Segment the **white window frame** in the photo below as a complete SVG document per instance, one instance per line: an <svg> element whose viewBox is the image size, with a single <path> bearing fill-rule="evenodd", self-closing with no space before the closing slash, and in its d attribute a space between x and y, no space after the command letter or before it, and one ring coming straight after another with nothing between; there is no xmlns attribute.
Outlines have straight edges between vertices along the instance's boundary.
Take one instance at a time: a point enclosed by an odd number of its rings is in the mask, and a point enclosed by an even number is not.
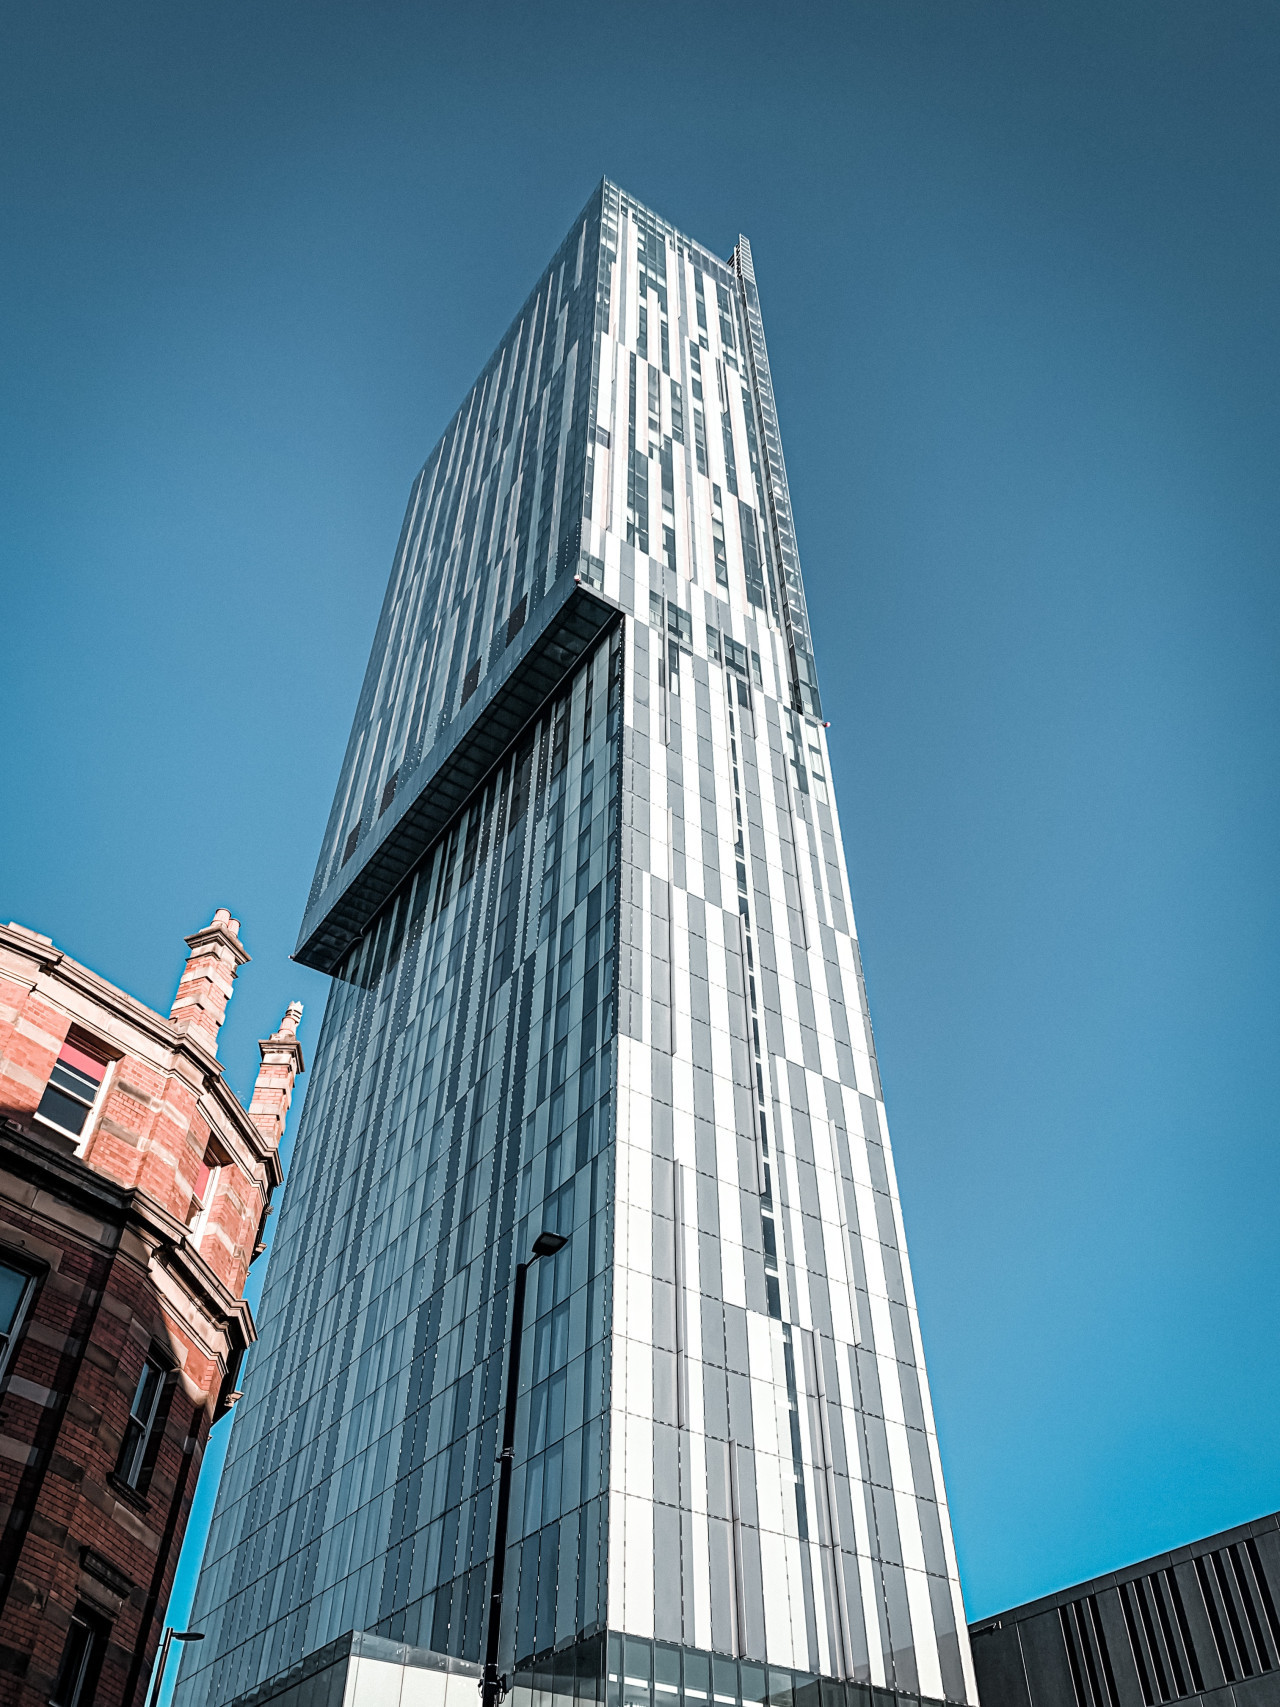
<svg viewBox="0 0 1280 1707"><path fill-rule="evenodd" d="M139 1484L159 1414L161 1402L171 1371L157 1356L147 1353L130 1407L129 1419L116 1473L117 1480L136 1493L144 1492ZM155 1371L159 1378L145 1418L135 1408L142 1397L148 1371ZM139 1431L129 1447L129 1430Z"/></svg>
<svg viewBox="0 0 1280 1707"><path fill-rule="evenodd" d="M188 1225L188 1232L191 1237L198 1240L206 1229L210 1213L216 1194L221 1173L226 1164L216 1163L210 1165L203 1196L192 1193L193 1201L200 1206Z"/></svg>
<svg viewBox="0 0 1280 1707"><path fill-rule="evenodd" d="M83 1156L96 1126L101 1109L109 1092L117 1060L113 1057L105 1061L103 1077L93 1100L86 1105L86 1118L80 1133L76 1134L37 1110L33 1118L41 1125L76 1143L76 1156ZM63 1094L74 1097L74 1093L66 1091L65 1087L56 1086ZM66 1039L59 1049L59 1060L61 1055ZM50 1079L46 1080L46 1089L52 1077L51 1068Z"/></svg>

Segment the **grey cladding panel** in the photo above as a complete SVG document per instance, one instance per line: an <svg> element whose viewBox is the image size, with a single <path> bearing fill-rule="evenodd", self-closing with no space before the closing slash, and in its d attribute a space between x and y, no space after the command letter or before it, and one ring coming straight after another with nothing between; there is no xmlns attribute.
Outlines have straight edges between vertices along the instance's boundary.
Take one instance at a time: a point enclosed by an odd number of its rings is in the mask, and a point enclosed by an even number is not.
<svg viewBox="0 0 1280 1707"><path fill-rule="evenodd" d="M1082 1707L1075 1697L1058 1613L1055 1609L1019 1623L1018 1632L1024 1652L1026 1669L1033 1682L1030 1695L1032 1707ZM979 1698L983 1699L982 1673L978 1672Z"/></svg>
<svg viewBox="0 0 1280 1707"><path fill-rule="evenodd" d="M1033 1707L1022 1660L1017 1623L1012 1620L976 1630L971 1637L974 1664L980 1683L980 1699L983 1707Z"/></svg>

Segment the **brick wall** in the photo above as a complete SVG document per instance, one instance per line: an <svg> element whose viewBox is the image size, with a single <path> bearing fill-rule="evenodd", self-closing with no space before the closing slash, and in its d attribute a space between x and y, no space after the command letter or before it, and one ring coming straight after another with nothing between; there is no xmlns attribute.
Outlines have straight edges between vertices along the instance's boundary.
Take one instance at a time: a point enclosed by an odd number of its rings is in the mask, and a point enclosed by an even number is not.
<svg viewBox="0 0 1280 1707"><path fill-rule="evenodd" d="M171 1015L156 1015L30 931L0 926L0 1263L31 1273L36 1285L0 1381L0 1707L49 1702L77 1608L90 1611L104 1634L97 1707L133 1707L147 1685L209 1428L224 1409L254 1327L241 1294L280 1171L276 1152L302 1057L295 1033L301 1008L291 1007L279 1031L260 1045L263 1064L249 1111L226 1088L216 1054L218 1033L237 972L247 961L234 920L224 911L187 941L190 953ZM38 1113L49 1077L68 1037L92 1044L110 1063L82 1133L72 1135ZM132 1401L147 1357L168 1372L143 1486L132 1488L119 1474Z"/></svg>

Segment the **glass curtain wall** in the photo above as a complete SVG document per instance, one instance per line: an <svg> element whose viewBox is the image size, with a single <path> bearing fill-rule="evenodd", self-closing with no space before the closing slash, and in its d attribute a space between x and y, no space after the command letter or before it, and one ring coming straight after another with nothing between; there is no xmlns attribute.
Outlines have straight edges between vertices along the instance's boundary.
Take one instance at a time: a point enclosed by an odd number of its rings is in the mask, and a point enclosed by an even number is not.
<svg viewBox="0 0 1280 1707"><path fill-rule="evenodd" d="M725 262L606 182L591 200L415 483L307 911L304 958L364 883L376 903L323 966L335 976L194 1615L210 1638L183 1658L182 1705L228 1702L352 1628L477 1659L492 1555L495 1457L513 1267L545 1226L570 1239L531 1273L501 1652L527 1707L561 1696L625 1707L864 1704L877 1697L975 1702L971 1660L841 836L752 255L744 238ZM493 764L383 896L370 874L484 729L495 728ZM541 645L559 659L557 684L508 737L514 682ZM565 640L556 624L590 607L593 639Z"/></svg>
<svg viewBox="0 0 1280 1707"><path fill-rule="evenodd" d="M226 1701L350 1628L477 1658L482 1641L512 1265L544 1227L566 1234L569 1244L535 1270L527 1304L524 1376L511 1526L512 1645L529 1654L603 1622L616 964L622 635L614 630L340 969L329 1003L308 1102L311 1142L299 1148L272 1268L256 1365L279 1374L232 1441L197 1609L217 1657L204 1684L210 1700Z"/></svg>

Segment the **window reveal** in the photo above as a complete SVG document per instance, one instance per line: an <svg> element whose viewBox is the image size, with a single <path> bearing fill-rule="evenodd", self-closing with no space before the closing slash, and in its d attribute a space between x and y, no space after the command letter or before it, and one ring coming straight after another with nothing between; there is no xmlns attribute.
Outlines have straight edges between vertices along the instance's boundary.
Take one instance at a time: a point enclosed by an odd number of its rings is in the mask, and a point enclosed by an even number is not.
<svg viewBox="0 0 1280 1707"><path fill-rule="evenodd" d="M648 515L648 459L641 451L634 449L629 454L628 483L628 514L627 542L646 554L649 548Z"/></svg>
<svg viewBox="0 0 1280 1707"><path fill-rule="evenodd" d="M727 588L729 584L726 546L723 520L721 492L719 486L713 485L713 505L712 526L713 548L716 580L718 584Z"/></svg>
<svg viewBox="0 0 1280 1707"><path fill-rule="evenodd" d="M79 1602L70 1621L54 1690L50 1700L53 1707L89 1707L93 1700L110 1627L106 1619Z"/></svg>
<svg viewBox="0 0 1280 1707"><path fill-rule="evenodd" d="M628 415L629 441L627 495L627 543L647 553L649 545L648 532L648 456L639 449L637 441L638 383L637 357L633 354L630 359L629 411Z"/></svg>
<svg viewBox="0 0 1280 1707"><path fill-rule="evenodd" d="M730 493L736 497L738 493L738 483L730 412L726 409L722 414L722 432L726 473L726 482Z"/></svg>
<svg viewBox="0 0 1280 1707"><path fill-rule="evenodd" d="M219 1175L230 1159L212 1142L207 1147L203 1158L196 1172L191 1202L188 1214L188 1224L196 1234L203 1231L217 1191Z"/></svg>
<svg viewBox="0 0 1280 1707"><path fill-rule="evenodd" d="M660 462L661 470L662 505L664 512L674 514L674 462L672 442L669 438L662 446Z"/></svg>
<svg viewBox="0 0 1280 1707"><path fill-rule="evenodd" d="M670 389L672 438L677 443L684 444L684 415L683 390L679 382L672 380Z"/></svg>
<svg viewBox="0 0 1280 1707"><path fill-rule="evenodd" d="M828 804L827 786L821 751L818 746L810 744L808 748L809 758L809 771L814 793L822 804Z"/></svg>
<svg viewBox="0 0 1280 1707"><path fill-rule="evenodd" d="M758 541L755 511L747 504L739 499L739 515L747 595L749 603L763 609L765 604L765 594L763 573Z"/></svg>
<svg viewBox="0 0 1280 1707"><path fill-rule="evenodd" d="M716 286L719 310L720 326L722 343L727 353L735 350L735 339L733 330L731 305L728 290L718 282Z"/></svg>

